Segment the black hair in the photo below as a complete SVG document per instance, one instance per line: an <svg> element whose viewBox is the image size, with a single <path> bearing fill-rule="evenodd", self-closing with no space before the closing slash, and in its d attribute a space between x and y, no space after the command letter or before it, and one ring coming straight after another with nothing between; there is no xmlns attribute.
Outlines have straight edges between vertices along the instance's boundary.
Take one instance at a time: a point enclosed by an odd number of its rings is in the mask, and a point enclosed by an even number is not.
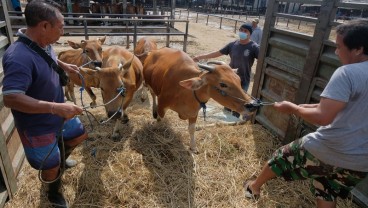
<svg viewBox="0 0 368 208"><path fill-rule="evenodd" d="M252 26L248 24L243 24L243 26L242 24L240 28L242 28L247 30L251 33L249 34L252 34L253 30Z"/></svg>
<svg viewBox="0 0 368 208"><path fill-rule="evenodd" d="M53 26L57 19L57 12L60 12L61 6L57 3L51 0L32 0L26 5L25 10L25 15L26 23L28 27L34 27L39 23L42 21L49 21Z"/></svg>
<svg viewBox="0 0 368 208"><path fill-rule="evenodd" d="M363 53L368 56L368 20L364 19L356 19L358 20L353 20L343 24L337 26L336 28L336 32L337 34L342 36L343 38L343 42L349 50L355 49L359 49L363 46Z"/></svg>

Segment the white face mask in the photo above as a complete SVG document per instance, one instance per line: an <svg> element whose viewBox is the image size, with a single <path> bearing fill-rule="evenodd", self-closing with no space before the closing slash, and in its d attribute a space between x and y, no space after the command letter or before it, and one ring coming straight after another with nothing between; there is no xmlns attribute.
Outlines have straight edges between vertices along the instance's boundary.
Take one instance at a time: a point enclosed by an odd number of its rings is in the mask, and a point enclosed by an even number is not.
<svg viewBox="0 0 368 208"><path fill-rule="evenodd" d="M247 33L243 32L240 32L238 33L240 40L244 40L248 38L248 37Z"/></svg>

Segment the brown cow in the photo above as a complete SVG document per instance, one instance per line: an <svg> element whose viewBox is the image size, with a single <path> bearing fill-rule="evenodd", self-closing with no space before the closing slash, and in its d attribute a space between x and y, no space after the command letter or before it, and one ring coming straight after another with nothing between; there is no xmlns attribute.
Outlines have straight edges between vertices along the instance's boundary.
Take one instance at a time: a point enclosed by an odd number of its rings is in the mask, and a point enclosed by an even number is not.
<svg viewBox="0 0 368 208"><path fill-rule="evenodd" d="M139 59L142 63L143 64L148 55L150 51L157 50L157 45L156 41L150 38L146 37L143 37L139 39L135 48L134 53Z"/></svg>
<svg viewBox="0 0 368 208"><path fill-rule="evenodd" d="M194 134L195 130L195 125L200 107L204 104L211 98L222 105L243 115L250 115L251 113L245 106L246 103L251 103L251 98L242 90L239 77L228 65L222 64L213 66L201 65L201 68L208 70L204 72L199 70L197 65L185 52L175 49L163 48L151 52L145 61L143 70L145 81L154 93L153 98L153 116L159 120L164 117L167 110L170 109L178 113L179 117L184 120L189 120L189 124L188 128L191 140L190 145L191 151L197 153ZM157 95L157 102L157 107L155 101Z"/></svg>
<svg viewBox="0 0 368 208"><path fill-rule="evenodd" d="M132 100L134 94L138 89L141 85L143 81L143 67L139 59L130 52L124 48L119 46L114 46L109 48L103 52L103 63L102 68L99 73L103 72L104 76L104 79L100 79L100 85L102 96L105 104L112 99L113 101L104 106L107 113L108 117L110 117L115 114L114 119L119 118L121 115L123 123L127 123L129 119L126 110L126 109ZM115 139L119 136L118 127L119 121L117 121L115 125L112 137ZM124 88L124 96L117 96L119 92ZM118 70L119 65L123 65L124 70ZM123 116L119 110L122 107ZM118 97L114 100L113 100L116 96Z"/></svg>
<svg viewBox="0 0 368 208"><path fill-rule="evenodd" d="M67 50L59 53L58 58L60 60L67 63L74 64L80 66L94 60L94 64L101 67L102 63L102 46L107 36L93 40L82 40L81 43L76 43L72 41L68 41L68 44L74 49ZM76 102L74 91L74 83L82 87L81 77L77 74L74 73L69 75L70 80L65 88L65 95L67 99L73 101L75 104ZM88 86L84 86L87 92L92 99L91 106L96 106L96 97L90 87L95 87L90 83L84 83ZM89 67L94 68L93 64L90 64Z"/></svg>

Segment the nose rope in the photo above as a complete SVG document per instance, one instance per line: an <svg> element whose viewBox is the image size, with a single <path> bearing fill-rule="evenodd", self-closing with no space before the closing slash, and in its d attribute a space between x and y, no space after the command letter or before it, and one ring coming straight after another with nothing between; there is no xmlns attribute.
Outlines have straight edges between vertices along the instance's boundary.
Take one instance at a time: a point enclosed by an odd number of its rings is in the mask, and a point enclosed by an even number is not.
<svg viewBox="0 0 368 208"><path fill-rule="evenodd" d="M241 101L245 103L245 106L249 111L257 109L262 106L273 105L274 105L275 102L264 102L259 99L256 98L252 96L246 92L245 93L251 97L253 101L248 103L244 99L231 95L228 94L224 91L214 86L215 90L216 90L223 96L228 96Z"/></svg>
<svg viewBox="0 0 368 208"><path fill-rule="evenodd" d="M114 114L106 119L107 120L98 121L98 120L92 113L87 110L89 108L94 108L108 105L117 99L120 95L124 97L125 95L126 87L125 89L122 85L119 89L118 87L118 92L116 96L106 103L99 105L94 106L88 105L90 106L85 106L83 100L83 92L85 88L85 83L83 75L79 72L78 73L78 74L81 80L82 85L80 89L80 97L83 111L85 111L87 115L87 117L91 125L91 132L94 130L91 119L89 116L90 115L100 124L104 124L111 120L117 113L121 111L123 103L123 99L120 106L117 110L116 110ZM94 61L90 61L89 63L83 64L86 65L90 63ZM81 68L83 66L82 64Z"/></svg>
<svg viewBox="0 0 368 208"><path fill-rule="evenodd" d="M194 89L193 92L194 96L197 101L198 103L199 101L200 107L201 109L202 107L203 113L204 121L206 121L206 102L201 102L197 96L196 92Z"/></svg>

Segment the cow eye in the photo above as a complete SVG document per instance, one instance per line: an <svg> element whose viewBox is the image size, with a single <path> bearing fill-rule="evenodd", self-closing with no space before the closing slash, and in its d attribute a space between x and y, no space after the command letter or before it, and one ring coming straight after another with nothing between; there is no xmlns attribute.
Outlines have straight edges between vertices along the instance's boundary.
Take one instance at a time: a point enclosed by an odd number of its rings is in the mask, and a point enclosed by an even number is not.
<svg viewBox="0 0 368 208"><path fill-rule="evenodd" d="M228 86L224 83L220 83L220 87L223 88L227 88Z"/></svg>

